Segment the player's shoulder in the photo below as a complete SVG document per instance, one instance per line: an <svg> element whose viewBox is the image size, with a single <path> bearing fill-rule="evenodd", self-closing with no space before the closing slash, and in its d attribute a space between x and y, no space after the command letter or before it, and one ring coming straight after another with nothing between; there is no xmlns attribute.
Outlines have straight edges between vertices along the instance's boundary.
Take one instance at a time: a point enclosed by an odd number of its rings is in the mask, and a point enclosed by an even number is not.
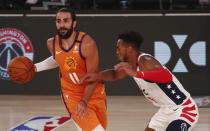
<svg viewBox="0 0 210 131"><path fill-rule="evenodd" d="M54 37L51 37L47 39L47 45L48 47L52 47L53 45Z"/></svg>
<svg viewBox="0 0 210 131"><path fill-rule="evenodd" d="M87 34L84 38L83 41L83 45L82 43L83 47L87 47L96 46L96 42L95 41L91 36Z"/></svg>
<svg viewBox="0 0 210 131"><path fill-rule="evenodd" d="M139 64L142 66L149 67L150 68L154 66L152 65L157 66L155 65L161 66L160 62L155 58L151 55L149 54L146 54L142 55L139 61Z"/></svg>
<svg viewBox="0 0 210 131"><path fill-rule="evenodd" d="M89 35L86 35L83 40L82 43L81 47L82 55L86 58L91 54L96 54L98 51L96 43L93 38Z"/></svg>
<svg viewBox="0 0 210 131"><path fill-rule="evenodd" d="M143 61L151 61L155 59L155 58L149 55L146 55L142 56L140 60Z"/></svg>
<svg viewBox="0 0 210 131"><path fill-rule="evenodd" d="M47 41L47 46L48 48L51 53L53 52L53 45L54 37L50 37Z"/></svg>
<svg viewBox="0 0 210 131"><path fill-rule="evenodd" d="M148 62L153 60L157 60L151 55L146 53L142 53L140 56L140 61L144 62Z"/></svg>
<svg viewBox="0 0 210 131"><path fill-rule="evenodd" d="M47 39L47 44L52 44L54 39L54 37L51 37Z"/></svg>

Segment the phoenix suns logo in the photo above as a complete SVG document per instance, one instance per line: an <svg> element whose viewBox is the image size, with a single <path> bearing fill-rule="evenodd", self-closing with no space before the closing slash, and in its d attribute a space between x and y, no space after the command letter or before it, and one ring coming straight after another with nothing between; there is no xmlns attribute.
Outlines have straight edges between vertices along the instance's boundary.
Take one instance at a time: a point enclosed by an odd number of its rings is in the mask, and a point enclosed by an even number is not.
<svg viewBox="0 0 210 131"><path fill-rule="evenodd" d="M32 60L33 60L33 48L31 43L29 39L24 33L19 30L12 28L3 28L1 29L0 30L0 78L3 79L9 80L9 77L7 73L7 67L10 60L18 56L25 56Z"/></svg>
<svg viewBox="0 0 210 131"><path fill-rule="evenodd" d="M76 69L77 64L75 58L73 57L66 57L64 66L66 70L72 69Z"/></svg>

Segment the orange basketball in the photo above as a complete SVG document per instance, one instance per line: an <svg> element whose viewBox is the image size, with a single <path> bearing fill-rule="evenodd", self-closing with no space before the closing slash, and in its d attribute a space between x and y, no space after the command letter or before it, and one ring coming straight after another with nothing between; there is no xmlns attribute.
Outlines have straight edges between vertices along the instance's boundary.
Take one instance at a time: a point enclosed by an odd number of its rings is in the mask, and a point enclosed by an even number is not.
<svg viewBox="0 0 210 131"><path fill-rule="evenodd" d="M19 56L17 57L16 57L9 62L7 71L10 77L10 79L17 83L25 83L29 81L33 78L35 71L35 67L33 63L29 58L23 56Z"/></svg>

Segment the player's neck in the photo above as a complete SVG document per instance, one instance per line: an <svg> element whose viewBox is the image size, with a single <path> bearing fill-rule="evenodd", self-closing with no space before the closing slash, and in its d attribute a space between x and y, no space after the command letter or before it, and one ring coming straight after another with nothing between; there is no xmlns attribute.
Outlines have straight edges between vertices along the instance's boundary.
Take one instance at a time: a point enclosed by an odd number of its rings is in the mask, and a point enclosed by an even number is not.
<svg viewBox="0 0 210 131"><path fill-rule="evenodd" d="M131 53L130 54L128 57L128 62L135 68L136 68L136 64L139 53L139 52L134 51Z"/></svg>
<svg viewBox="0 0 210 131"><path fill-rule="evenodd" d="M71 36L67 39L61 39L62 43L62 46L66 49L67 49L74 43L76 34L76 31L73 31Z"/></svg>

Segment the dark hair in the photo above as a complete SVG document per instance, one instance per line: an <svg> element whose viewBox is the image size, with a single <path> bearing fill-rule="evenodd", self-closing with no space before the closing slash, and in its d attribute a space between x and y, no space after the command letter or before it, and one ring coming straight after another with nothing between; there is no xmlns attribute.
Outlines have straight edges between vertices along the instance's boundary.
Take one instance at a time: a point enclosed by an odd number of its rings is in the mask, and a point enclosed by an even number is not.
<svg viewBox="0 0 210 131"><path fill-rule="evenodd" d="M66 8L62 8L58 10L56 14L56 15L60 12L66 12L70 13L72 18L72 22L76 20L76 14L74 10L72 9Z"/></svg>
<svg viewBox="0 0 210 131"><path fill-rule="evenodd" d="M118 35L118 38L123 40L127 45L130 45L136 49L139 50L143 42L143 38L142 37L138 32L132 31L129 31L121 33Z"/></svg>

